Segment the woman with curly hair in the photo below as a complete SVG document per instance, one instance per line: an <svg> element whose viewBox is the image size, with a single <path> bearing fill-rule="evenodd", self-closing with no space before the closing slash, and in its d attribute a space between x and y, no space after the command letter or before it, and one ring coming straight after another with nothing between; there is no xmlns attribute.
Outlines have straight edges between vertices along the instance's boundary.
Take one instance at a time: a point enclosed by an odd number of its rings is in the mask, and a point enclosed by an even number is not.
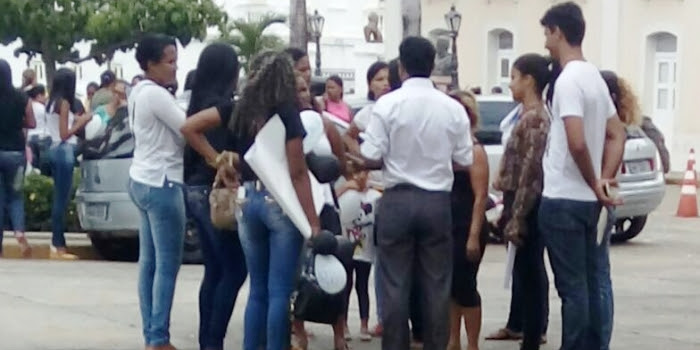
<svg viewBox="0 0 700 350"><path fill-rule="evenodd" d="M608 208L607 212L608 214L606 230L604 240L599 250L598 263L599 268L598 272L601 300L601 350L609 349L609 344L611 339L613 327L614 307L614 298L610 273L609 247L612 227L616 220L614 208ZM641 125L641 110L639 106L637 98L633 92L630 85L622 78L618 77L617 74L611 71L601 71L601 75L606 83L619 118L626 126Z"/></svg>
<svg viewBox="0 0 700 350"><path fill-rule="evenodd" d="M296 279L296 271L303 242L302 235L245 162L241 162L240 172L246 196L238 221L239 234L250 276L250 292L244 319L244 350L257 350L264 345L269 350L287 348L290 337L289 303ZM308 219L314 235L320 232L320 222L314 208L308 171L303 152L303 138L306 134L300 117L297 99L295 74L291 57L285 52L263 52L252 60L250 74L241 96L235 107L229 127L236 141L236 151L242 155L253 145L256 135L268 120L277 114L285 127L286 152L291 179L300 203ZM236 172L226 166L219 171L230 182L235 181Z"/></svg>

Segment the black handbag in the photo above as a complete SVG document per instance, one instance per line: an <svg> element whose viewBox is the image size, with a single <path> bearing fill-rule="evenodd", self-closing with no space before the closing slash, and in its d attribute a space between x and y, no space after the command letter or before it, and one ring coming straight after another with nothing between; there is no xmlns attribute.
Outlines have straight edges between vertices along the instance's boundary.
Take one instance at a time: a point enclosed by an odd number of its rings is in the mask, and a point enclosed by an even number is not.
<svg viewBox="0 0 700 350"><path fill-rule="evenodd" d="M314 270L314 262L315 254L309 249L305 256L297 289L295 293L293 307L293 314L295 319L317 323L333 325L338 321L339 317L345 313L345 293L347 287L342 291L336 294L330 294L321 289L316 278Z"/></svg>
<svg viewBox="0 0 700 350"><path fill-rule="evenodd" d="M306 160L307 166L316 179L323 184L328 184L333 182L339 178L341 174L339 160L334 156L328 155L321 156L311 152L306 155Z"/></svg>

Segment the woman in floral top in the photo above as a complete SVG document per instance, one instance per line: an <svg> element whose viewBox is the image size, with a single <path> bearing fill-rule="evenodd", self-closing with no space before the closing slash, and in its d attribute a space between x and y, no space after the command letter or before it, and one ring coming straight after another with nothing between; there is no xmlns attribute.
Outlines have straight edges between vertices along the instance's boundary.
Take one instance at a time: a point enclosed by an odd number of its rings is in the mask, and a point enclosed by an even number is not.
<svg viewBox="0 0 700 350"><path fill-rule="evenodd" d="M545 307L547 300L547 276L543 259L544 245L543 238L538 229L537 220L538 207L543 187L542 159L547 147L547 137L550 125L549 116L541 96L551 77L550 60L537 54L528 54L516 59L512 70L510 87L514 100L521 103L520 117L506 146L496 186L504 192L505 237L518 246L515 260L514 279L518 278L529 283L523 289L521 304L525 318L523 322L523 341L521 350L539 349L544 329Z"/></svg>

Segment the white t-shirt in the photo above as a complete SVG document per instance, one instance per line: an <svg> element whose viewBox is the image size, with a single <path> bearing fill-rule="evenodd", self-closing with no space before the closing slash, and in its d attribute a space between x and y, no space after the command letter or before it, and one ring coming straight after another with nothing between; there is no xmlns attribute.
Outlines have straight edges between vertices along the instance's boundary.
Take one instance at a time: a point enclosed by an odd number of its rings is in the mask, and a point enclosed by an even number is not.
<svg viewBox="0 0 700 350"><path fill-rule="evenodd" d="M360 131L360 137L364 136L363 134L366 130L368 126L371 119L374 103L373 103L364 107L357 113L353 119L353 121ZM380 170L369 171L369 186L379 190L384 188L383 184L382 171Z"/></svg>
<svg viewBox="0 0 700 350"><path fill-rule="evenodd" d="M602 169L602 162L606 132L606 126L608 119L616 116L616 110L611 98L607 87L597 67L591 63L583 61L574 61L567 64L555 84L555 89L552 104L552 121L549 139L543 162L544 176L544 187L543 196L555 199L564 199L580 201L597 201L595 194L585 181L569 150L564 122L564 117L583 118L585 140L592 160L596 176L600 177Z"/></svg>
<svg viewBox="0 0 700 350"><path fill-rule="evenodd" d="M174 97L164 88L149 80L145 80L140 82L134 87L130 96L128 106L130 123L134 136L135 143L134 154L130 171L130 177L134 180L153 187L162 187L166 179L178 183L183 183L183 158L185 141L180 131L185 122L185 113L177 104Z"/></svg>
<svg viewBox="0 0 700 350"><path fill-rule="evenodd" d="M42 103L35 101L31 101L33 111L36 121L36 127L33 129L28 129L28 137L36 136L41 137L48 136L47 123L46 106Z"/></svg>
<svg viewBox="0 0 700 350"><path fill-rule="evenodd" d="M340 207L340 220L344 235L355 244L354 260L373 263L375 254L373 233L374 234L375 215L381 193L373 189L369 189L364 192L359 192L354 190L350 190L344 193L338 199Z"/></svg>

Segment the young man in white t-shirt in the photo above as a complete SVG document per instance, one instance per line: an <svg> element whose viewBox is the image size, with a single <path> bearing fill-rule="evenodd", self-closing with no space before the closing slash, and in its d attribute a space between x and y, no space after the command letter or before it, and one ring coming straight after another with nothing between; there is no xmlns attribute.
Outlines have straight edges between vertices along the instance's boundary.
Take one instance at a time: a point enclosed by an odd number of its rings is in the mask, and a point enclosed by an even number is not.
<svg viewBox="0 0 700 350"><path fill-rule="evenodd" d="M585 32L585 22L580 7L571 1L551 7L540 21L545 30L546 46L553 59L560 63L562 71L555 83L551 104L552 120L550 136L543 163L544 173L543 199L540 208L539 221L544 234L557 289L562 300L562 350L589 350L608 349L602 318L611 319L612 306L603 300L601 264L603 247L597 244L597 224L602 205L616 204L605 189L613 184L624 150L625 128L616 116L616 110L598 68L584 59L581 46Z"/></svg>

